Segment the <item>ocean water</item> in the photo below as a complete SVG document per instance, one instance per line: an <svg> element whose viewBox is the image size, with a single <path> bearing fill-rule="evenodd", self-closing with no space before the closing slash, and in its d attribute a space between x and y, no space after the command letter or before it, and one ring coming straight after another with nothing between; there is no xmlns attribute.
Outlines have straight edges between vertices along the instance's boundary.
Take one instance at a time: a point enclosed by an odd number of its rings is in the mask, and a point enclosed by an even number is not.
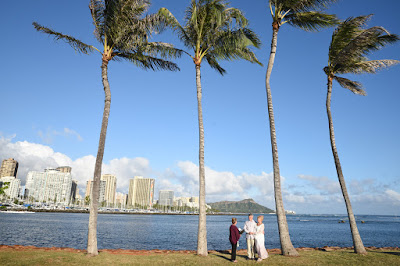
<svg viewBox="0 0 400 266"><path fill-rule="evenodd" d="M144 249L196 250L197 236L198 216L180 215L147 215L113 214L99 214L98 219L98 249ZM80 249L86 249L88 219L89 215L81 213L42 213L26 214L0 213L0 245L32 245L40 247L68 247ZM345 215L288 215L287 218L292 242L295 247L312 247L335 246L347 247L352 246L352 242L349 224ZM384 216L366 215L364 216L356 216L358 227L365 246L388 247L400 247L400 217L394 216ZM232 216L207 216L208 250L224 250L230 248L229 237L229 228ZM280 247L276 215L265 215L265 244L268 249ZM242 228L247 218L246 214L242 216L236 215L238 226ZM239 249L246 248L245 235L241 236ZM346 220L346 223L339 223L340 220Z"/></svg>

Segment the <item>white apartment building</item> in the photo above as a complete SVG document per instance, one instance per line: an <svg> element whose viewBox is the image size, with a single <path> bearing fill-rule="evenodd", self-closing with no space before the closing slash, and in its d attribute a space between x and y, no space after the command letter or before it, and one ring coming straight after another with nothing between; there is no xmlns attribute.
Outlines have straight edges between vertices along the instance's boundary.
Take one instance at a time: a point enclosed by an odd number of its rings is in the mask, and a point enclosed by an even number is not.
<svg viewBox="0 0 400 266"><path fill-rule="evenodd" d="M8 177L4 177L0 178L0 184L1 182L3 186L4 184L4 183L8 182L8 188L4 190L4 192L5 196L9 197L10 200L18 198L20 189L21 180L16 178L13 176L6 176Z"/></svg>
<svg viewBox="0 0 400 266"><path fill-rule="evenodd" d="M134 179L130 179L128 198L128 206L133 207L139 206L143 207L145 206L152 207L154 195L154 189L155 179L149 178L144 178L140 176L135 176Z"/></svg>
<svg viewBox="0 0 400 266"><path fill-rule="evenodd" d="M173 206L174 204L174 191L170 190L160 190L159 193L159 200L158 204L162 206Z"/></svg>
<svg viewBox="0 0 400 266"><path fill-rule="evenodd" d="M25 187L25 196L30 200L45 203L43 202L60 204L69 205L71 197L72 178L70 173L61 172L56 169L48 168L43 171L45 172L30 171L27 176L27 179Z"/></svg>
<svg viewBox="0 0 400 266"><path fill-rule="evenodd" d="M195 197L191 196L193 197L176 197L174 200L174 206L181 207L186 206L192 208L199 208L199 197Z"/></svg>
<svg viewBox="0 0 400 266"><path fill-rule="evenodd" d="M115 204L115 200L116 188L117 179L115 175L107 174L105 174L101 176L101 180L106 182L105 186L104 199L106 202L107 206L112 206Z"/></svg>

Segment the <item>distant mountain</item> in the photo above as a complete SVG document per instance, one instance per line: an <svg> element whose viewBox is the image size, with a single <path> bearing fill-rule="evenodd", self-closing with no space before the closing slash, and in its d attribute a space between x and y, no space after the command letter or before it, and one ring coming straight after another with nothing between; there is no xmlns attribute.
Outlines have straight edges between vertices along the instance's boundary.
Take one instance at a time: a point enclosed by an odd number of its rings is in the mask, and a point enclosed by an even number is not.
<svg viewBox="0 0 400 266"><path fill-rule="evenodd" d="M212 203L209 203L212 209L222 212L243 213L274 213L274 211L257 203L252 199L244 199L246 200L238 201L224 201Z"/></svg>

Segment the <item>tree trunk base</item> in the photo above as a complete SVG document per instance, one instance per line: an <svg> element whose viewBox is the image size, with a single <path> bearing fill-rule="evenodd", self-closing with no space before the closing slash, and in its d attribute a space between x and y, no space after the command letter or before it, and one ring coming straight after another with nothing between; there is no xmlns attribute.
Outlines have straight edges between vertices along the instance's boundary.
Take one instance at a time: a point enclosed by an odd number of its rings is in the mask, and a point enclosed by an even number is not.
<svg viewBox="0 0 400 266"><path fill-rule="evenodd" d="M280 253L284 256L295 257L299 257L299 254L296 249L292 248L294 249L292 249L288 251L287 251Z"/></svg>
<svg viewBox="0 0 400 266"><path fill-rule="evenodd" d="M366 252L365 248L362 250L355 250L354 252L359 255L367 255L367 250Z"/></svg>

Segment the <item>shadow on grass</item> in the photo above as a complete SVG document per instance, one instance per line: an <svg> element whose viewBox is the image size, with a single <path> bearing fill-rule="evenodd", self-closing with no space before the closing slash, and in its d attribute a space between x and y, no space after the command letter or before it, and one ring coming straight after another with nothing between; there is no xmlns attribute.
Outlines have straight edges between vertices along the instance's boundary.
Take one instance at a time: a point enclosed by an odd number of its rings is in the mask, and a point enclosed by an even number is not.
<svg viewBox="0 0 400 266"><path fill-rule="evenodd" d="M226 260L231 261L231 252L227 250L217 250L215 251L219 254L214 254L215 256L226 259ZM247 255L238 255L237 253L236 257L239 258L247 259ZM225 255L230 255L227 257L223 255Z"/></svg>
<svg viewBox="0 0 400 266"><path fill-rule="evenodd" d="M226 260L231 261L230 256L231 254L232 253L226 250L216 250L216 252L220 253L218 254L213 254L216 256L222 258ZM225 255L230 255L227 257L223 255Z"/></svg>
<svg viewBox="0 0 400 266"><path fill-rule="evenodd" d="M400 256L400 252L383 252L381 253L389 254L393 255Z"/></svg>
<svg viewBox="0 0 400 266"><path fill-rule="evenodd" d="M393 255L398 256L400 256L400 252L396 252L392 251L394 252L382 251L369 251L367 252L376 253L381 253Z"/></svg>

